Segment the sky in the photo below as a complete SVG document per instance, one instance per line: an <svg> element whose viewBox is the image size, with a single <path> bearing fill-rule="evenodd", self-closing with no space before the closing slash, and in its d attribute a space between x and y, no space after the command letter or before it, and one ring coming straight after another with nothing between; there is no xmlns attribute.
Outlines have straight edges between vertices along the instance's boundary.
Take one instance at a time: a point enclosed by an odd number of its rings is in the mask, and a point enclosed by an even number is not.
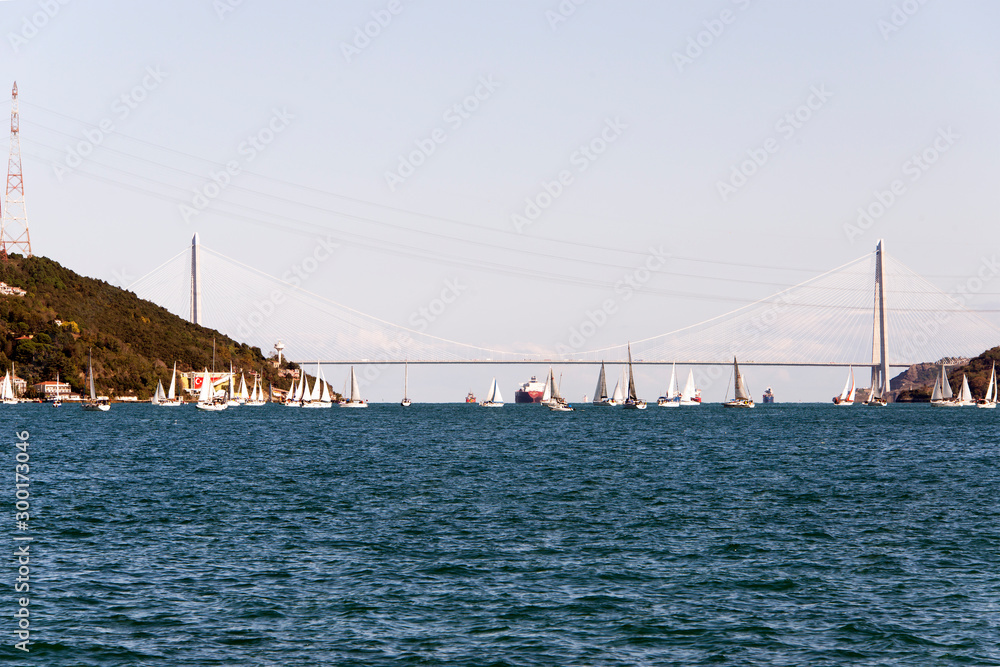
<svg viewBox="0 0 1000 667"><path fill-rule="evenodd" d="M459 295L425 329L435 336L498 349L552 350L598 305L612 299L616 313L585 344L596 348L654 336L719 315L873 251L881 237L894 257L948 293L968 281L1000 247L995 214L1000 137L1000 45L995 38L1000 7L988 1L850 0L834 3L746 0L677 3L583 0L479 2L186 0L160 3L6 0L0 3L0 109L7 113L6 83L18 82L25 191L33 250L84 274L126 287L184 249L197 231L204 245L272 276L292 274L310 257L323 257L301 280L306 289L388 322L408 324L450 285L460 284ZM460 400L469 388L484 395L495 373L505 393L546 367L427 367L410 371L411 398L429 401ZM772 384L779 400L827 401L843 384L843 370L757 368L747 372L753 394ZM991 274L967 304L995 323L1000 284ZM563 392L575 400L593 392L595 368L567 367ZM403 373L391 368L364 389L373 400L398 400ZM653 399L667 384L663 367L639 369L640 394ZM666 257L632 291L621 282L657 257ZM722 400L727 382L703 378L707 400ZM302 361L310 354L291 345L285 353ZM326 371L337 389L344 369ZM289 316L287 342L295 339L296 322Z"/></svg>

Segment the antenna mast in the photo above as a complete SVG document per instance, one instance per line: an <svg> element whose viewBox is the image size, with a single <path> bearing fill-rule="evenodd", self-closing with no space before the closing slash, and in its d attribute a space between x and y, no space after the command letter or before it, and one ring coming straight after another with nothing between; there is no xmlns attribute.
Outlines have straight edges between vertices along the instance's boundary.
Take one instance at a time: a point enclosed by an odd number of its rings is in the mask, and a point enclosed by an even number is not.
<svg viewBox="0 0 1000 667"><path fill-rule="evenodd" d="M0 255L6 262L9 251L20 251L27 257L32 256L26 211L24 194L19 135L18 90L15 81L12 92L11 135L10 152L4 210L0 222Z"/></svg>

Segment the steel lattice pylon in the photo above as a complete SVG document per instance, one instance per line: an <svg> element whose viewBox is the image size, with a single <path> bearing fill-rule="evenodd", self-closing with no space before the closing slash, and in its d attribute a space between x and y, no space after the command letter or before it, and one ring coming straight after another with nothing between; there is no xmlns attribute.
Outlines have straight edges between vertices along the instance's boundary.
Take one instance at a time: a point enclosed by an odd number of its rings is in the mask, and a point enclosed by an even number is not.
<svg viewBox="0 0 1000 667"><path fill-rule="evenodd" d="M10 155L4 207L0 221L0 255L6 260L10 251L19 251L28 257L32 256L25 202L19 136L18 91L15 81L12 92L11 133Z"/></svg>

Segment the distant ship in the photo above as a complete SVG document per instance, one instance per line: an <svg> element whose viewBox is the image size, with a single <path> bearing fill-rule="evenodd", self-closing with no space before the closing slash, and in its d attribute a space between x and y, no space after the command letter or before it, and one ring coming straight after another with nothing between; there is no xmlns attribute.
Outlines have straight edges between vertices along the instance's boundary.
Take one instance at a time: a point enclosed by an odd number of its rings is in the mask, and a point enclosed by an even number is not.
<svg viewBox="0 0 1000 667"><path fill-rule="evenodd" d="M774 403L774 397L772 389L769 385L765 390L763 397L763 403Z"/></svg>
<svg viewBox="0 0 1000 667"><path fill-rule="evenodd" d="M471 390L470 390L467 395L465 399L465 403L470 403L474 404L478 402L475 396Z"/></svg>
<svg viewBox="0 0 1000 667"><path fill-rule="evenodd" d="M532 376L530 380L522 384L515 392L515 403L541 403L544 392L545 384L537 380L536 376Z"/></svg>

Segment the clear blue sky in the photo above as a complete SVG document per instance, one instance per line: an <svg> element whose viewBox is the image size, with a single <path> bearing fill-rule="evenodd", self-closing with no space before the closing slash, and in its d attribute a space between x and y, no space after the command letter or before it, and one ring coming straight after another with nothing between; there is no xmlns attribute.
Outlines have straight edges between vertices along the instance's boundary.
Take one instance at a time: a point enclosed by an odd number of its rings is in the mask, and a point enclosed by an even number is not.
<svg viewBox="0 0 1000 667"><path fill-rule="evenodd" d="M613 287L651 246L716 264L671 261L594 337L593 348L646 337L697 322L775 291L762 283L792 284L868 252L882 236L893 255L946 290L976 271L983 257L1000 248L996 220L1000 109L1000 6L984 0L940 2L854 0L832 3L750 0L674 3L553 0L492 2L283 2L216 0L89 5L75 0L0 1L2 91L16 78L20 91L26 195L34 250L88 275L125 285L184 248L196 230L205 245L278 276L313 252L318 238L332 235L342 246L308 279L308 288L386 320L405 323L453 278L470 287L428 331L438 336L501 348L553 348L594 304L615 295ZM757 369L750 378L754 393L772 383L780 399L827 400L842 384L842 371L825 373ZM448 401L472 387L484 394L494 369L420 370L414 397ZM884 214L855 238L844 229L897 179L905 188ZM593 392L593 371L566 370L569 396ZM371 397L395 400L401 379L392 374L371 387ZM506 391L541 369L497 368ZM969 305L995 309L1000 284L991 284ZM944 149L926 169L907 162L937 142ZM544 182L559 195L532 221L526 198L546 203ZM645 375L647 399L662 391L662 369ZM731 179L733 167L757 156L746 183ZM197 209L214 172L222 188ZM399 161L424 146L411 173ZM578 148L593 141L604 152L589 158Z"/></svg>

